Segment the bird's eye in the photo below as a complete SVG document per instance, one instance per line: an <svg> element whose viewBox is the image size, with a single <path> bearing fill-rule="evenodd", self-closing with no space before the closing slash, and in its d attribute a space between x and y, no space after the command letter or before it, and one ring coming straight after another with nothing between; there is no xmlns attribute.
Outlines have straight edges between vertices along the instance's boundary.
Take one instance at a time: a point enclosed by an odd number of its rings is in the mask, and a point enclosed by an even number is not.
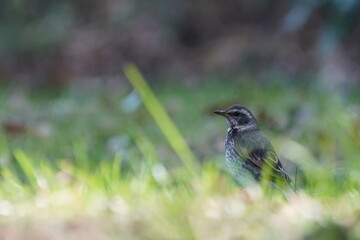
<svg viewBox="0 0 360 240"><path fill-rule="evenodd" d="M240 116L240 112L236 111L231 114L234 116Z"/></svg>

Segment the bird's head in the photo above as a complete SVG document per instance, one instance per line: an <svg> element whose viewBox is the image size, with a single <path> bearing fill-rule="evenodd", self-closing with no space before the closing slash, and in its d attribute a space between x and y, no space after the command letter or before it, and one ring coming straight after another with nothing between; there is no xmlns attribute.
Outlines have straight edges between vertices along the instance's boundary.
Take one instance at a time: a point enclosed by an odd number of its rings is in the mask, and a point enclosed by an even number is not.
<svg viewBox="0 0 360 240"><path fill-rule="evenodd" d="M249 128L257 128L257 122L255 118L251 112L246 107L239 105L234 105L225 110L220 110L214 111L214 113L225 117L228 124L230 128L248 129Z"/></svg>

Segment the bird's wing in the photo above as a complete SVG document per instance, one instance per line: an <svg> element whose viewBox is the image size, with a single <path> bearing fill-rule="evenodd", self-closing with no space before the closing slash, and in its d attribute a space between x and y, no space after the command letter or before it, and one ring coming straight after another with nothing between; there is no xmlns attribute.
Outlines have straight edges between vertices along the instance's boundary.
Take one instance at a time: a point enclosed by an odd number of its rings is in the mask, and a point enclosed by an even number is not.
<svg viewBox="0 0 360 240"><path fill-rule="evenodd" d="M289 177L284 168L280 160L276 154L274 149L273 146L270 145L267 156L265 158L265 162L269 163L267 164L271 164L272 168L279 174L286 179L286 180L291 181L290 177Z"/></svg>
<svg viewBox="0 0 360 240"><path fill-rule="evenodd" d="M236 150L241 158L248 160L251 163L255 166L261 169L267 168L272 169L273 174L271 175L274 177L279 177L279 175L287 180L291 180L290 179L288 175L283 168L283 167L272 146L271 146L267 149L260 148L258 149L251 149L243 147L244 146L237 145L237 149Z"/></svg>

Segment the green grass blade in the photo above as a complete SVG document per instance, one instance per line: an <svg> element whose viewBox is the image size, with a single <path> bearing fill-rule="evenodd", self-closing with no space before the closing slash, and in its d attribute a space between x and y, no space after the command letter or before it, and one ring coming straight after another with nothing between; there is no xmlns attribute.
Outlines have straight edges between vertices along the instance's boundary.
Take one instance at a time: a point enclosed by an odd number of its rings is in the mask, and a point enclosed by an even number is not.
<svg viewBox="0 0 360 240"><path fill-rule="evenodd" d="M19 149L15 149L13 153L15 158L19 164L19 165L22 169L26 177L29 181L32 187L35 187L37 183L37 177L36 172L31 160L29 158L23 151Z"/></svg>
<svg viewBox="0 0 360 240"><path fill-rule="evenodd" d="M120 154L116 154L112 162L111 172L111 176L114 178L119 178L121 175L121 163L122 159Z"/></svg>
<svg viewBox="0 0 360 240"><path fill-rule="evenodd" d="M197 167L196 166L197 161L190 148L169 116L162 105L157 98L136 66L132 64L128 64L124 66L124 71L127 78L141 98L146 108L150 113L153 118L165 136L169 143L183 163L192 173Z"/></svg>
<svg viewBox="0 0 360 240"><path fill-rule="evenodd" d="M157 158L156 149L154 145L151 141L146 135L139 131L137 131L134 138L135 140L135 142L138 148L141 152L143 156L147 162L149 166L153 166L156 162Z"/></svg>

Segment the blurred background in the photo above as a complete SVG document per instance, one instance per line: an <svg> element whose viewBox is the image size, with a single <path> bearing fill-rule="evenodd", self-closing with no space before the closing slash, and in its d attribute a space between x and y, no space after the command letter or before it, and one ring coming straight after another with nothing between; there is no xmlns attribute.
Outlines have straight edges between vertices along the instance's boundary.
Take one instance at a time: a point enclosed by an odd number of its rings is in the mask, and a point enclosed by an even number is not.
<svg viewBox="0 0 360 240"><path fill-rule="evenodd" d="M0 82L17 85L35 87L61 87L77 82L88 84L92 82L120 82L123 63L130 61L136 63L144 73L154 81L162 79L192 83L202 82L210 76L233 76L242 73L250 74L259 80L265 80L274 75L279 75L296 81L310 76L318 81L323 81L326 86L350 85L359 79L360 47L360 3L355 0L327 0L315 1L299 0L295 1L275 0L240 1L228 0L220 2L215 0L190 2L175 0L162 1L115 0L97 1L93 0L57 1L38 0L30 2L15 0L17 1L2 1L0 11Z"/></svg>
<svg viewBox="0 0 360 240"><path fill-rule="evenodd" d="M335 239L360 239L360 165L360 0L222 0L183 1L179 0L31 0L0 0L0 239L8 240L29 239L128 239ZM299 191L288 199L268 198L258 189L242 189L234 181L224 162L225 120L212 114L215 109L223 109L234 103L244 104L254 113L262 129L271 140L286 169L299 186ZM305 175L305 181L298 180L296 173Z"/></svg>

